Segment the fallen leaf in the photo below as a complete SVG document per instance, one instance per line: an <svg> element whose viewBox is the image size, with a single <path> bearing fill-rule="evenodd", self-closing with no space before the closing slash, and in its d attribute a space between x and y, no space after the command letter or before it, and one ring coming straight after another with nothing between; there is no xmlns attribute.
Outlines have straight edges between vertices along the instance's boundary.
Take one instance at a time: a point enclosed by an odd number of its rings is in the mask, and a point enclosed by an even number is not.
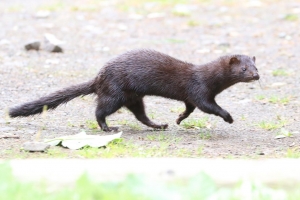
<svg viewBox="0 0 300 200"><path fill-rule="evenodd" d="M121 137L122 133L122 132L117 133L117 134L101 136L97 135L87 135L84 131L75 135L71 135L59 137L52 139L45 140L45 142L51 145L51 146L55 146L61 144L61 145L70 149L79 149L85 146L96 147L100 147L105 146L110 142Z"/></svg>
<svg viewBox="0 0 300 200"><path fill-rule="evenodd" d="M278 135L274 138L277 139L281 139L286 137L288 136L282 135Z"/></svg>

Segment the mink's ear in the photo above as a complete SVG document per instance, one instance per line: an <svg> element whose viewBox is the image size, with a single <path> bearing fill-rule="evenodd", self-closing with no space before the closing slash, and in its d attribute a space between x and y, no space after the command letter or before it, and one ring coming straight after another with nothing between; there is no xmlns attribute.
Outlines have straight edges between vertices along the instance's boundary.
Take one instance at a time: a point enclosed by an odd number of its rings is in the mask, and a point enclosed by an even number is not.
<svg viewBox="0 0 300 200"><path fill-rule="evenodd" d="M238 64L240 62L238 58L236 57L232 57L230 60L229 64L231 65L234 64Z"/></svg>
<svg viewBox="0 0 300 200"><path fill-rule="evenodd" d="M254 55L253 58L252 58L255 64L256 58Z"/></svg>

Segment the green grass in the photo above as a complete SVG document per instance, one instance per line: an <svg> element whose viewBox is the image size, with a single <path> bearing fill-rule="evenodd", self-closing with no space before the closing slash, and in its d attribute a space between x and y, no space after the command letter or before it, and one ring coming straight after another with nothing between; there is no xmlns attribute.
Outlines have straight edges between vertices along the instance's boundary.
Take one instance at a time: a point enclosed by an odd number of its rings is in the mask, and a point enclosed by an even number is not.
<svg viewBox="0 0 300 200"><path fill-rule="evenodd" d="M170 39L166 39L166 42L171 43L176 43L180 44L181 43L185 43L186 41L187 40L173 38L168 38Z"/></svg>
<svg viewBox="0 0 300 200"><path fill-rule="evenodd" d="M277 96L272 96L267 100L271 103L276 104L281 104L285 105L289 103L290 101L290 97L283 97L281 98Z"/></svg>
<svg viewBox="0 0 300 200"><path fill-rule="evenodd" d="M189 20L187 23L187 25L191 27L195 27L200 25L200 22L196 20Z"/></svg>
<svg viewBox="0 0 300 200"><path fill-rule="evenodd" d="M278 104L285 105L289 103L291 99L291 97L280 97L276 95L273 95L270 97L269 98L264 95L258 95L254 98L259 101L263 101L268 102L274 104Z"/></svg>
<svg viewBox="0 0 300 200"><path fill-rule="evenodd" d="M287 121L283 119L282 119L278 121L272 121L266 122L268 121L262 121L257 124L257 126L263 129L268 130L273 130L281 128L287 124Z"/></svg>
<svg viewBox="0 0 300 200"><path fill-rule="evenodd" d="M196 119L191 119L183 121L182 126L187 129L196 129L205 128L207 126L208 122L208 117L202 117L204 118Z"/></svg>
<svg viewBox="0 0 300 200"><path fill-rule="evenodd" d="M273 76L289 76L289 74L286 70L282 69L275 69L277 70L273 70L272 73Z"/></svg>
<svg viewBox="0 0 300 200"><path fill-rule="evenodd" d="M201 132L201 134L200 132L198 136L199 138L199 139L203 140L207 140L211 139L212 136L211 132Z"/></svg>
<svg viewBox="0 0 300 200"><path fill-rule="evenodd" d="M86 2L85 3L79 2L74 2L70 4L67 3L63 1L54 1L50 3L45 4L41 6L39 6L38 10L45 10L53 12L67 11L80 12L93 12L101 10L101 2L96 0L86 0Z"/></svg>
<svg viewBox="0 0 300 200"><path fill-rule="evenodd" d="M202 149L199 151L198 147L189 149L179 148L174 149L174 145L179 141L175 140L181 138L176 138L172 139L163 137L158 139L150 137L154 141L159 143L154 143L150 145L140 145L127 141L120 140L109 143L105 148L98 148L86 147L80 150L76 151L77 156L84 158L105 158L139 157L145 158L154 157L202 157Z"/></svg>
<svg viewBox="0 0 300 200"><path fill-rule="evenodd" d="M295 147L297 148L289 148L287 151L286 157L289 158L300 158L300 151L299 147Z"/></svg>
<svg viewBox="0 0 300 200"><path fill-rule="evenodd" d="M167 135L163 134L153 134L151 135L147 135L146 138L151 141L165 141L169 140L169 137Z"/></svg>
<svg viewBox="0 0 300 200"><path fill-rule="evenodd" d="M192 177L184 179L180 178L166 181L166 180L157 181L157 180L145 175L145 176L133 174L128 175L123 179L116 181L112 181L98 182L91 179L88 174L81 175L74 184L61 187L52 191L49 186L44 182L37 181L35 182L23 182L13 176L10 166L7 164L0 164L0 199L15 200L30 200L34 199L53 200L71 200L78 199L91 200L95 199L108 200L120 199L125 200L158 200L181 199L195 199L199 200L212 199L232 200L236 199L257 199L261 200L284 199L300 199L299 187L296 183L293 188L280 188L274 189L263 185L258 182L248 181L244 180L239 183L232 186L224 186L216 184L211 177L204 173L200 173Z"/></svg>
<svg viewBox="0 0 300 200"><path fill-rule="evenodd" d="M254 98L258 100L262 100L266 99L266 96L265 95L258 95Z"/></svg>
<svg viewBox="0 0 300 200"><path fill-rule="evenodd" d="M53 157L58 158L66 158L67 156L67 154L63 152L60 148L55 148L51 147L53 148L49 148L46 153L53 158Z"/></svg>
<svg viewBox="0 0 300 200"><path fill-rule="evenodd" d="M285 15L284 19L288 21L297 21L299 19L298 15L294 14L289 14Z"/></svg>
<svg viewBox="0 0 300 200"><path fill-rule="evenodd" d="M86 125L88 128L93 130L98 129L99 126L98 125L97 121L93 120L86 120Z"/></svg>
<svg viewBox="0 0 300 200"><path fill-rule="evenodd" d="M171 112L176 113L181 113L185 111L185 108L181 107L174 107L170 109Z"/></svg>

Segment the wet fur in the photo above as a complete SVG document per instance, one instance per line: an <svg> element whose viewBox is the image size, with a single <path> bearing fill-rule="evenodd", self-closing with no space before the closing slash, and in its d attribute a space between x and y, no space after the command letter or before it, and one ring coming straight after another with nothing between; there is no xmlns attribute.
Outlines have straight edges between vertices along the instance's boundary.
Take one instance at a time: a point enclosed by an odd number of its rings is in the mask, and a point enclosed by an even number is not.
<svg viewBox="0 0 300 200"><path fill-rule="evenodd" d="M228 112L220 107L215 101L215 96L227 88L239 82L247 82L260 79L255 64L255 59L244 55L235 55L223 56L212 62L202 65L196 65L181 61L165 54L151 50L133 50L120 55L105 64L105 65L94 79L88 82L66 88L34 101L10 109L9 113L10 117L28 116L43 112L44 105L48 109L54 109L61 104L65 103L79 96L95 93L97 97L96 119L100 127L105 131L112 130L107 126L105 118L125 105L128 109L133 113L137 119L147 126L158 129L163 129L167 128L167 124L156 124L146 117L143 100L143 96L150 95L160 96L185 102L186 110L176 119L177 125L191 114L196 107L204 112L222 117L227 123L232 123L233 119Z"/></svg>

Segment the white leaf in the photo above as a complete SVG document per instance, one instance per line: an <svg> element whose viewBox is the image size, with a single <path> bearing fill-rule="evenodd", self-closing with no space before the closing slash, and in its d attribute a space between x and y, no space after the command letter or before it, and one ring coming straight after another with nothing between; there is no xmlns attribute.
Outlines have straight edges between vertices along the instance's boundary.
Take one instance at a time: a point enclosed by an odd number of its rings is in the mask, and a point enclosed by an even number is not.
<svg viewBox="0 0 300 200"><path fill-rule="evenodd" d="M61 145L70 149L79 149L85 146L96 147L101 147L107 145L107 144L115 139L120 138L122 134L122 132L117 133L117 134L101 136L97 135L88 135L87 136L85 132L81 132L78 134L59 137L53 139L47 140L44 141L52 146L55 146L61 143Z"/></svg>
<svg viewBox="0 0 300 200"><path fill-rule="evenodd" d="M287 137L284 135L278 135L274 138L279 139L281 139Z"/></svg>

